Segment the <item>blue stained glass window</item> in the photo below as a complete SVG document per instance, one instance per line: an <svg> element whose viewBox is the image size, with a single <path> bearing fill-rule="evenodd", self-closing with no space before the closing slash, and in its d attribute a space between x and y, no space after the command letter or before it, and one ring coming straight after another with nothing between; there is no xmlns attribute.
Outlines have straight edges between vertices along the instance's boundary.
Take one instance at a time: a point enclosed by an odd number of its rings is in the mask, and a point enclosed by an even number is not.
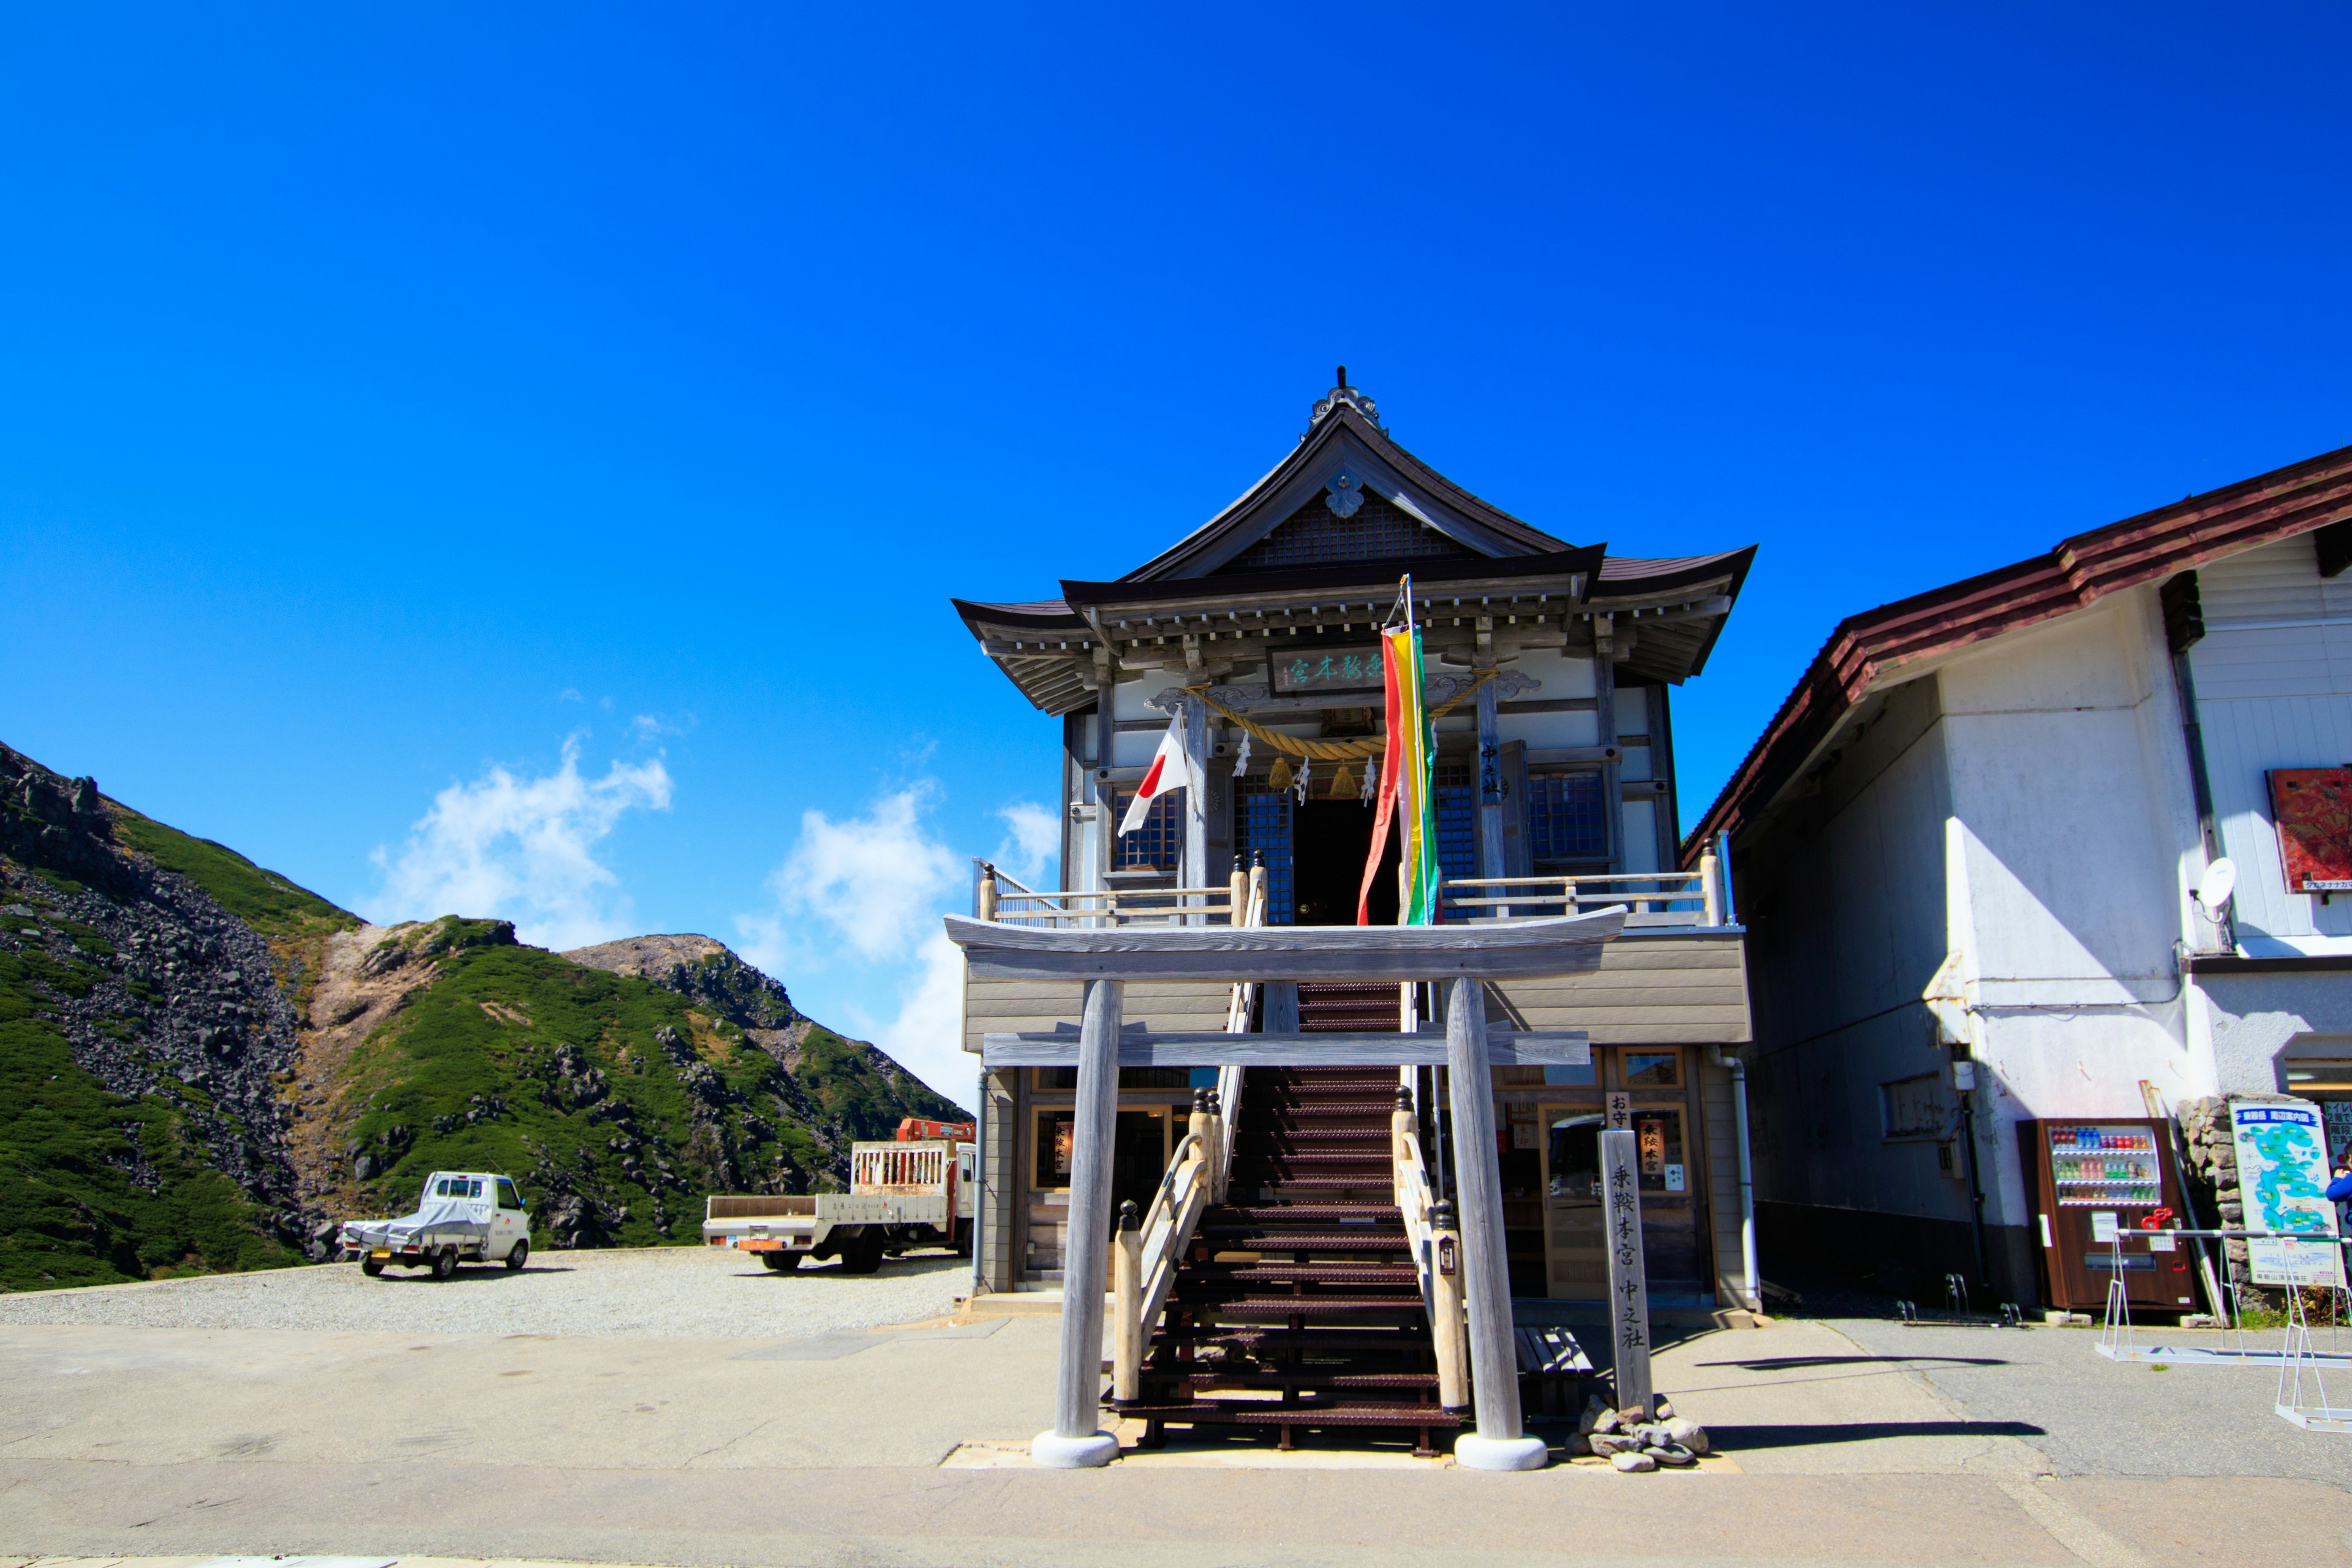
<svg viewBox="0 0 2352 1568"><path fill-rule="evenodd" d="M1475 770L1470 758L1441 758L1436 764L1435 791L1435 820L1438 855L1442 879L1451 879L1476 875L1475 820L1477 808Z"/></svg>
<svg viewBox="0 0 2352 1568"><path fill-rule="evenodd" d="M1548 869L1567 862L1605 860L1609 853L1609 837L1603 801L1601 774L1593 771L1529 773L1527 805L1532 858L1538 870Z"/></svg>
<svg viewBox="0 0 2352 1568"><path fill-rule="evenodd" d="M1262 851L1267 876L1267 924L1295 924L1292 819L1293 797L1288 791L1276 792L1266 789L1261 781L1244 784L1238 790L1235 813L1236 849L1245 869L1253 863L1253 857Z"/></svg>

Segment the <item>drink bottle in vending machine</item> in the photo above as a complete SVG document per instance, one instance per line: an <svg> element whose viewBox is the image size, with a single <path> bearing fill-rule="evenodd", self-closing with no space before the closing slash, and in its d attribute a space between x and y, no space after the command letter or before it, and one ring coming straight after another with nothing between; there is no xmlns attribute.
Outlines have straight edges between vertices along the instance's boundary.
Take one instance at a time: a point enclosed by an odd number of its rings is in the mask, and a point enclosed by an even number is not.
<svg viewBox="0 0 2352 1568"><path fill-rule="evenodd" d="M2095 1311L2106 1302L2109 1279L2120 1269L2129 1304L2160 1311L2194 1310L2194 1244L2164 1234L2167 1229L2189 1225L2168 1126L2161 1120L2032 1121L2018 1123L2026 1186L2031 1198L2046 1302L2054 1307Z"/></svg>

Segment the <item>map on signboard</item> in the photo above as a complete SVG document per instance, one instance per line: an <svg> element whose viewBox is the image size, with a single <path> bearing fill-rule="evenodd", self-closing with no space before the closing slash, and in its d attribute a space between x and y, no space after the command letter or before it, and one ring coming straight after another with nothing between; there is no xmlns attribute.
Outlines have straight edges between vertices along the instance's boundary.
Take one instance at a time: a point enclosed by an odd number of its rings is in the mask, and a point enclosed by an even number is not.
<svg viewBox="0 0 2352 1568"><path fill-rule="evenodd" d="M2345 1288L2342 1252L2334 1240L2337 1234L2335 1207L2325 1196L2329 1173L2321 1111L2315 1104L2289 1101L2231 1101L2231 1111L2244 1226L2248 1231L2306 1231L2328 1238L2325 1244L2306 1244L2286 1239L2255 1239L2247 1243L2255 1284Z"/></svg>
<svg viewBox="0 0 2352 1568"><path fill-rule="evenodd" d="M2291 893L2352 891L2352 767L2340 766L2271 770L2268 776L2287 889Z"/></svg>

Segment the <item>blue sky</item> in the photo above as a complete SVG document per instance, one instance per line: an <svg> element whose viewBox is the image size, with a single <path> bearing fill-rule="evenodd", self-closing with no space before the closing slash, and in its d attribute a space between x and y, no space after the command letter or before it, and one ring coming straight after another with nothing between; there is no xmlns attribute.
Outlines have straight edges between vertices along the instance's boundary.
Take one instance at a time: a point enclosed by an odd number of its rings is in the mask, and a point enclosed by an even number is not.
<svg viewBox="0 0 2352 1568"><path fill-rule="evenodd" d="M1406 445L1459 481L1556 534L1637 554L1764 546L1728 635L1676 708L1685 812L1701 810L1839 616L2043 549L2063 535L2347 443L2346 13L2326 6L1426 8L814 8L719 4L695 8L7 7L0 18L0 740L382 919L469 904L553 942L644 930L709 931L770 963L803 1005L969 1095L942 1023L931 915L960 901L967 857L1021 847L1052 786L1055 732L975 651L945 598L1044 596L1058 576L1112 577L1202 521L1282 456L1341 361Z"/></svg>

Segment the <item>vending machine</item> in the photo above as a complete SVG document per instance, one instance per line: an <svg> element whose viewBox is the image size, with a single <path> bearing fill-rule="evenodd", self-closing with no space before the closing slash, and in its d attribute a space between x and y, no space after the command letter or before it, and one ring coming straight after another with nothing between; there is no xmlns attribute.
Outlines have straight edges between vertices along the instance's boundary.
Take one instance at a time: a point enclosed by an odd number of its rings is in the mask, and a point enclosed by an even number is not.
<svg viewBox="0 0 2352 1568"><path fill-rule="evenodd" d="M2195 1310L2194 1243L2163 1234L2164 1227L2189 1226L2168 1123L2155 1120L2021 1121L2019 1127L2026 1187L2032 1200L2046 1300L2053 1307L2095 1311L2105 1305L2110 1279L2119 1268L2130 1306L2166 1312Z"/></svg>

